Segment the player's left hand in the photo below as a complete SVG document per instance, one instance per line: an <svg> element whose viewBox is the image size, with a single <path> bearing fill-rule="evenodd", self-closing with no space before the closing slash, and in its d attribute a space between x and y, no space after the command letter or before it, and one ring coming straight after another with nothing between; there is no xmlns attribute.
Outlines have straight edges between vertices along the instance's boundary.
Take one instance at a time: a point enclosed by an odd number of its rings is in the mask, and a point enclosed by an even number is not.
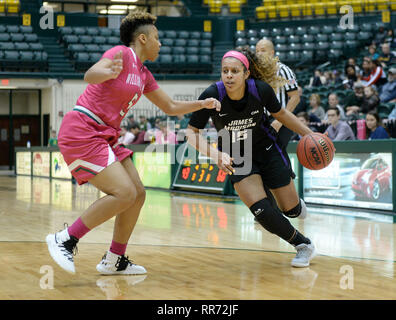
<svg viewBox="0 0 396 320"><path fill-rule="evenodd" d="M212 109L216 109L216 110L218 113L221 109L221 104L217 99L213 98L208 98L202 101L202 108Z"/></svg>
<svg viewBox="0 0 396 320"><path fill-rule="evenodd" d="M278 131L279 133L280 128L282 127L282 123L280 121L276 120L274 120L271 124L271 125L277 133Z"/></svg>

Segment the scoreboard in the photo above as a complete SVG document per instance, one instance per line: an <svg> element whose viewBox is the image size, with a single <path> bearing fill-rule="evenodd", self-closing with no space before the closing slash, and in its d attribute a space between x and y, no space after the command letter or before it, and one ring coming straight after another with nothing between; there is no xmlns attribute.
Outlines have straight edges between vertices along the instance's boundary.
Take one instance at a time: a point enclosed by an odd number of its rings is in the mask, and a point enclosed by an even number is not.
<svg viewBox="0 0 396 320"><path fill-rule="evenodd" d="M190 145L186 143L178 149L183 153L178 153L180 157L172 186L172 189L188 190L222 194L227 195L232 193L233 188L229 180L228 176L224 171L219 169L217 165L213 160L206 156L201 154Z"/></svg>

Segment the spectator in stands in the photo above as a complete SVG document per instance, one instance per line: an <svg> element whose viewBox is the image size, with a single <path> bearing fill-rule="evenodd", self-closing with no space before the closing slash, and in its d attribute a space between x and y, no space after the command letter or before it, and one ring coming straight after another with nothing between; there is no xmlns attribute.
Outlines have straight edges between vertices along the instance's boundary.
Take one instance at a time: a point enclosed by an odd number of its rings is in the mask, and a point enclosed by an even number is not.
<svg viewBox="0 0 396 320"><path fill-rule="evenodd" d="M388 29L388 34L387 38L385 38L384 42L388 43L390 45L391 49L395 49L396 47L396 37L394 36L394 32L391 28L389 31Z"/></svg>
<svg viewBox="0 0 396 320"><path fill-rule="evenodd" d="M388 116L389 121L390 120L392 120L396 119L396 104L395 106L391 112Z"/></svg>
<svg viewBox="0 0 396 320"><path fill-rule="evenodd" d="M321 120L323 120L326 114L324 108L319 104L321 104L321 100L319 95L317 94L312 94L310 97L310 107L308 110L308 114L313 114L319 118Z"/></svg>
<svg viewBox="0 0 396 320"><path fill-rule="evenodd" d="M303 95L303 91L302 87L298 86L298 93L300 97L300 100L293 112L294 114L298 114L300 112L304 112L307 110L308 106L306 99Z"/></svg>
<svg viewBox="0 0 396 320"><path fill-rule="evenodd" d="M363 78L368 78L371 73L371 57L367 56L366 55L363 59L362 64L362 71L360 75L358 75L358 79L362 81L363 81Z"/></svg>
<svg viewBox="0 0 396 320"><path fill-rule="evenodd" d="M379 45L379 44L384 42L384 41L387 36L387 32L384 26L380 26L378 30L378 31L375 32L375 36L373 42L373 44Z"/></svg>
<svg viewBox="0 0 396 320"><path fill-rule="evenodd" d="M313 132L317 132L317 130L315 126L311 126L310 123L310 117L307 112L299 112L296 116L302 123L310 128ZM291 140L294 141L299 141L301 138L302 137L298 134L296 133L292 136Z"/></svg>
<svg viewBox="0 0 396 320"><path fill-rule="evenodd" d="M310 78L310 81L308 87L313 87L322 86L325 82L326 84L326 79L325 77L320 70L315 70L314 75L314 76Z"/></svg>
<svg viewBox="0 0 396 320"><path fill-rule="evenodd" d="M325 82L321 83L324 85L330 85L334 84L333 77L331 71L326 71L323 73L324 79L325 77Z"/></svg>
<svg viewBox="0 0 396 320"><path fill-rule="evenodd" d="M394 33L393 29L390 28L387 32L387 34L385 38L384 39L383 43L385 43L389 44L390 47L392 47L392 44L394 41L395 40Z"/></svg>
<svg viewBox="0 0 396 320"><path fill-rule="evenodd" d="M150 130L152 128L151 124L144 115L140 115L139 118L139 125L141 130L146 131Z"/></svg>
<svg viewBox="0 0 396 320"><path fill-rule="evenodd" d="M331 107L327 110L327 114L330 124L330 125L326 130L325 132L327 132L330 139L334 141L352 140L356 139L352 129L351 128L347 122L343 121L340 120L340 116L339 109L335 107Z"/></svg>
<svg viewBox="0 0 396 320"><path fill-rule="evenodd" d="M58 142L56 130L51 130L51 136L48 142L48 147L56 147L58 146Z"/></svg>
<svg viewBox="0 0 396 320"><path fill-rule="evenodd" d="M392 64L396 62L396 57L390 49L390 44L388 43L383 43L381 46L382 53L380 55L378 59L381 64L382 67L385 68Z"/></svg>
<svg viewBox="0 0 396 320"><path fill-rule="evenodd" d="M135 124L137 124L137 123L134 118L134 115L132 114L127 117L127 122L128 132L130 128L130 127Z"/></svg>
<svg viewBox="0 0 396 320"><path fill-rule="evenodd" d="M379 113L377 113L373 111L369 111L366 116L367 136L368 140L379 139L388 139L389 135L385 128L383 127L382 122L378 114Z"/></svg>
<svg viewBox="0 0 396 320"><path fill-rule="evenodd" d="M342 120L346 120L346 116L343 107L339 105L339 99L336 93L330 93L328 96L328 108L337 108L339 111L341 121ZM325 122L329 120L328 117L327 112L323 120L325 121Z"/></svg>
<svg viewBox="0 0 396 320"><path fill-rule="evenodd" d="M160 126L161 120L159 117L156 117L155 120L154 128L153 128L156 132L156 130L160 130Z"/></svg>
<svg viewBox="0 0 396 320"><path fill-rule="evenodd" d="M366 86L364 89L364 96L363 103L360 109L360 113L366 114L371 111L377 112L377 107L379 106L380 102L379 96L377 92L374 87L370 86Z"/></svg>
<svg viewBox="0 0 396 320"><path fill-rule="evenodd" d="M176 134L175 134L174 130L172 130L167 122L164 121L159 124L160 130L156 131L155 136L155 143L158 144L177 144Z"/></svg>
<svg viewBox="0 0 396 320"><path fill-rule="evenodd" d="M378 88L379 88L384 84L386 83L386 75L379 61L370 59L369 62L369 67L370 73L368 76L364 76L362 77L362 81L366 87L374 85Z"/></svg>
<svg viewBox="0 0 396 320"><path fill-rule="evenodd" d="M380 100L382 103L386 103L395 100L396 103L396 69L395 67L388 69L388 81L382 88L381 94L380 96Z"/></svg>
<svg viewBox="0 0 396 320"><path fill-rule="evenodd" d="M358 80L355 67L352 65L347 65L345 68L345 73L346 79L344 80L348 86L347 87L351 89L354 87L354 83Z"/></svg>
<svg viewBox="0 0 396 320"><path fill-rule="evenodd" d="M368 58L369 56L372 60L373 58L377 53L377 48L376 44L371 44L368 48Z"/></svg>
<svg viewBox="0 0 396 320"><path fill-rule="evenodd" d="M150 143L150 139L145 140L146 131L141 130L139 125L135 124L130 128L130 132L134 134L135 138L131 143L132 144L146 144Z"/></svg>
<svg viewBox="0 0 396 320"><path fill-rule="evenodd" d="M332 81L331 79L331 84L338 85L336 84L341 84L343 81L343 77L340 71L336 70L334 70L331 74Z"/></svg>
<svg viewBox="0 0 396 320"><path fill-rule="evenodd" d="M177 116L177 120L176 122L178 126L177 130L178 129L186 129L188 125L190 118L185 115L179 115Z"/></svg>
<svg viewBox="0 0 396 320"><path fill-rule="evenodd" d="M135 139L135 135L131 132L129 131L127 126L121 126L120 136L119 137L118 141L120 144L127 145L131 144L134 139Z"/></svg>
<svg viewBox="0 0 396 320"><path fill-rule="evenodd" d="M360 67L356 64L356 59L354 58L349 58L348 61L348 65L353 66L355 68L355 72L356 76L357 76L361 75L362 71Z"/></svg>
<svg viewBox="0 0 396 320"><path fill-rule="evenodd" d="M356 82L354 85L353 89L354 91L345 98L345 106L346 116L348 120L357 119L360 111L360 109L364 101L364 85L360 82Z"/></svg>

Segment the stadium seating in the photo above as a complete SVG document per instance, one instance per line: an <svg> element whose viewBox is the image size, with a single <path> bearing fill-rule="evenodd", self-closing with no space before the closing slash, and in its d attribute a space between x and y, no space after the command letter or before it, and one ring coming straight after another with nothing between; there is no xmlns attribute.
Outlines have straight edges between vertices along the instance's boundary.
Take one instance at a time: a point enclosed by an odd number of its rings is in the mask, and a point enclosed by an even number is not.
<svg viewBox="0 0 396 320"><path fill-rule="evenodd" d="M20 5L20 1L18 0L6 0L5 2L5 6L7 14L17 14L19 13Z"/></svg>
<svg viewBox="0 0 396 320"><path fill-rule="evenodd" d="M33 29L30 27L14 25L1 25L0 30L0 69L3 71L16 71L24 69L31 70L46 70L48 64L47 60L49 55L44 50L44 46L39 42L37 34L33 33Z"/></svg>
<svg viewBox="0 0 396 320"><path fill-rule="evenodd" d="M212 34L207 32L179 30L160 30L159 35L161 46L159 58L157 62L145 62L150 70L156 73L194 73L199 72L206 73L210 73L212 69ZM59 29L58 41L64 48L68 56L71 60L76 70L82 72L86 70L93 63L100 59L103 52L116 45L121 44L119 37L119 30L97 27L65 27ZM190 55L199 56L192 63L188 57ZM2 36L0 32L0 40Z"/></svg>
<svg viewBox="0 0 396 320"><path fill-rule="evenodd" d="M396 10L396 3L388 0L350 0L348 1L344 0L334 1L304 0L280 0L276 1L263 0L262 5L255 7L256 18L260 20L267 19L278 19L294 17L304 17L309 18L321 16L337 16L340 12L340 8L346 5L351 6L353 9L354 14L361 14L378 12L386 10Z"/></svg>
<svg viewBox="0 0 396 320"><path fill-rule="evenodd" d="M298 56L307 62L311 57L311 63L319 63L329 59L334 61L340 58L356 52L356 48L362 48L370 43L374 35L372 31L377 29L378 25L374 23L365 23L360 25L355 24L353 29L344 29L337 25L319 25L287 27L282 28L278 27L274 27L266 29L262 28L258 30L250 29L243 31L236 31L234 35L234 43L235 47L247 45L254 49L255 45L259 39L264 37L273 41L276 53L283 53L287 51L295 52L288 59L294 59Z"/></svg>
<svg viewBox="0 0 396 320"><path fill-rule="evenodd" d="M247 0L203 0L203 5L209 9L209 13L212 14L217 14L221 13L223 8L228 10L229 13L234 14L241 14L241 9L243 5L247 4Z"/></svg>

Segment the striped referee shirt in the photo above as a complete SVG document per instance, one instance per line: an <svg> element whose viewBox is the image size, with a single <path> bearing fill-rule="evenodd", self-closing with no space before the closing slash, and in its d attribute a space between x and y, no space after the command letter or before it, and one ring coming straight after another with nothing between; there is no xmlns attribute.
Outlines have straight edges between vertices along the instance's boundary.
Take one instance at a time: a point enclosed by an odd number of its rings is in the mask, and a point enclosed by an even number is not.
<svg viewBox="0 0 396 320"><path fill-rule="evenodd" d="M288 66L284 64L279 62L278 65L279 66L277 75L282 77L288 81L288 83L284 85L284 86L277 90L276 95L278 100L283 108L285 108L288 102L289 98L287 94L287 92L293 91L298 89L298 86L295 74L294 73Z"/></svg>

